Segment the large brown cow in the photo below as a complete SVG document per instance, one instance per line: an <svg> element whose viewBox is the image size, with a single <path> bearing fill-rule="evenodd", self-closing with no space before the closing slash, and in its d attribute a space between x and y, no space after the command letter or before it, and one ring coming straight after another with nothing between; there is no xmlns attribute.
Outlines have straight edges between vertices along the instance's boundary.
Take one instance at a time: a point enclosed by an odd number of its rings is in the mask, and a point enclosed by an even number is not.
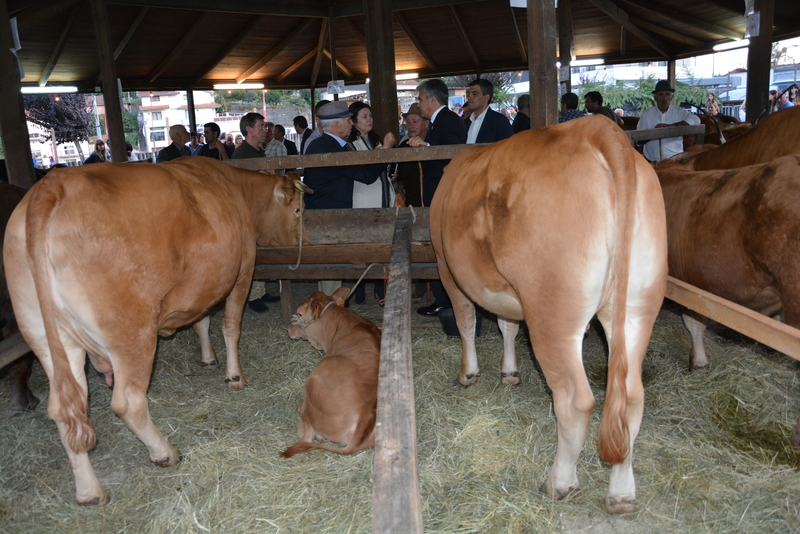
<svg viewBox="0 0 800 534"><path fill-rule="evenodd" d="M782 315L787 324L800 329L800 154L778 158L770 163L744 167L739 169L696 172L675 170L662 170L658 172L665 200L667 219L670 275L724 298L769 316ZM689 311L683 319L691 335L690 367L692 371L709 367L702 339L708 319ZM800 447L800 421L791 442Z"/></svg>
<svg viewBox="0 0 800 534"><path fill-rule="evenodd" d="M474 342L475 309L472 301L496 314L505 340L501 370L509 382L519 382L514 341L521 319L527 322L534 352L552 391L558 426L558 448L552 469L543 489L550 498L560 499L578 487L576 464L584 443L595 402L582 363L581 346L586 325L596 313L610 342L607 395L602 414L598 446L601 458L612 465L605 507L612 512L629 512L634 509L635 485L632 468L632 451L643 413L642 361L666 288L666 234L663 201L656 175L648 163L630 145L624 133L603 117L593 116L522 133L487 147L463 150L447 168L431 205L431 235L441 278L451 298L462 342L461 385L474 384L479 373Z"/></svg>
<svg viewBox="0 0 800 534"><path fill-rule="evenodd" d="M712 150L705 151L684 159L680 164L668 159L661 162L655 167L659 169L708 170L719 169L732 169L762 163L767 163L779 157L800 152L800 105L773 113L745 132L726 143Z"/></svg>
<svg viewBox="0 0 800 534"><path fill-rule="evenodd" d="M344 308L344 301L350 289L342 286L331 296L315 291L299 307L287 331L292 339L306 339L316 348L325 351L323 359L317 364L305 383L300 422L298 426L298 441L280 454L285 458L314 449L321 449L340 454L352 454L374 446L381 337L381 332L374 324L351 310ZM327 440L344 445L340 448L313 442Z"/></svg>
<svg viewBox="0 0 800 534"><path fill-rule="evenodd" d="M32 188L9 220L4 248L6 273L17 320L23 336L42 363L50 382L48 414L56 423L74 471L78 503L103 506L109 499L92 469L87 452L95 444L95 433L87 415L87 384L83 369L87 353L94 367L114 383L111 408L149 449L151 461L163 467L179 462L179 451L164 438L151 421L146 396L158 335L169 335L180 327L202 318L218 303L225 300L224 334L227 352L227 380L229 388L240 389L246 385L237 354L242 312L254 269L256 245L299 243L303 204L299 181L238 169L208 158L190 157L159 165L102 164L55 170Z"/></svg>

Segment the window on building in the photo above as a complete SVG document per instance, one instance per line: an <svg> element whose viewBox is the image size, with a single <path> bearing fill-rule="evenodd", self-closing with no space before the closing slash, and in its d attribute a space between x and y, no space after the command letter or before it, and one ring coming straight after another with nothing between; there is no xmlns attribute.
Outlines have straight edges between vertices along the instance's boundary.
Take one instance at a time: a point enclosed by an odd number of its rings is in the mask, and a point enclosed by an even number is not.
<svg viewBox="0 0 800 534"><path fill-rule="evenodd" d="M75 155L76 151L74 145L67 145L65 146L64 147L64 153L68 156Z"/></svg>
<svg viewBox="0 0 800 534"><path fill-rule="evenodd" d="M166 139L164 130L163 128L155 129L155 128L151 130L151 137L153 141L163 141Z"/></svg>
<svg viewBox="0 0 800 534"><path fill-rule="evenodd" d="M151 97L151 102L156 102L160 101L160 97L161 96L155 95Z"/></svg>
<svg viewBox="0 0 800 534"><path fill-rule="evenodd" d="M163 120L162 117L162 112L153 112L153 120Z"/></svg>

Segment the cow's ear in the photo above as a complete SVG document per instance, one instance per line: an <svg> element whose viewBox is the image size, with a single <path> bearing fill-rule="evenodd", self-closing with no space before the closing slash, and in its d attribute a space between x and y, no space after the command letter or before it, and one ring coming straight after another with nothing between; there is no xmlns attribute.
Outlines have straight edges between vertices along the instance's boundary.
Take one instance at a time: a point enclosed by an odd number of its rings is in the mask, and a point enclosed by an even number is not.
<svg viewBox="0 0 800 534"><path fill-rule="evenodd" d="M344 307L346 300L350 294L350 288L343 286L333 292L332 298L335 302L337 306Z"/></svg>
<svg viewBox="0 0 800 534"><path fill-rule="evenodd" d="M310 304L313 319L316 319L320 317L321 311L323 307L320 301L318 300L313 300Z"/></svg>
<svg viewBox="0 0 800 534"><path fill-rule="evenodd" d="M273 191L273 195L276 201L277 202L287 206L291 203L294 196L294 191L291 187L287 187L285 183L277 183Z"/></svg>

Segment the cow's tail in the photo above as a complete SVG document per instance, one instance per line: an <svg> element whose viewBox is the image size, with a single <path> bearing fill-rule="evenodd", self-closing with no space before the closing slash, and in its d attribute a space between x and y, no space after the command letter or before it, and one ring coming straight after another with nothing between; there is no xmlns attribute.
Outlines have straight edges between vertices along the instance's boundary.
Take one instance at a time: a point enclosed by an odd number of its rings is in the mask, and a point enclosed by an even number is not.
<svg viewBox="0 0 800 534"><path fill-rule="evenodd" d="M374 430L376 421L375 410L371 410L369 416L362 416L359 420L355 429L351 440L346 447L335 447L319 443L299 441L279 454L284 458L290 458L294 455L314 449L321 449L338 454L345 455L352 454L366 448L365 443Z"/></svg>
<svg viewBox="0 0 800 534"><path fill-rule="evenodd" d="M85 452L93 448L95 443L95 432L88 419L88 403L87 394L82 389L73 373L65 350L58 333L53 305L53 291L49 269L50 242L47 231L54 213L62 201L65 194L60 183L49 180L45 180L36 184L36 188L31 194L26 213L26 238L28 258L32 271L53 368L53 373L51 386L57 396L56 403L58 413L50 415L66 426L65 442L73 452Z"/></svg>
<svg viewBox="0 0 800 534"><path fill-rule="evenodd" d="M626 347L626 334L625 330L628 286L633 236L635 199L637 182L636 173L636 161L632 150L620 150L616 143L612 148L607 149L605 155L609 164L615 190L614 201L616 243L612 265L612 294L613 304L612 327L606 396L601 416L598 441L598 452L603 461L612 465L622 463L629 452L630 442L630 434L626 419L628 405L626 380L628 373L628 357Z"/></svg>

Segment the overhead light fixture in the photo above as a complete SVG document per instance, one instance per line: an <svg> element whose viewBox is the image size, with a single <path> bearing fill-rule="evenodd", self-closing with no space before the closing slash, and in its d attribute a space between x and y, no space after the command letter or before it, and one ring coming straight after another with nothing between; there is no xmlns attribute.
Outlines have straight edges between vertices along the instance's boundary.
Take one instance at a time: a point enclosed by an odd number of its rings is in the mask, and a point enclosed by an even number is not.
<svg viewBox="0 0 800 534"><path fill-rule="evenodd" d="M396 76L396 81L417 79L418 77L418 73L409 73L405 74L397 74Z"/></svg>
<svg viewBox="0 0 800 534"><path fill-rule="evenodd" d="M69 93L78 93L78 88L74 86L46 86L42 87L38 86L23 86L21 89L21 93L26 94L46 94Z"/></svg>
<svg viewBox="0 0 800 534"><path fill-rule="evenodd" d="M245 90L264 89L264 83L244 83L242 84L216 84L212 87L216 90Z"/></svg>
<svg viewBox="0 0 800 534"><path fill-rule="evenodd" d="M741 48L749 46L751 40L747 39L741 39L741 40L725 42L713 46L713 50L718 51L723 51Z"/></svg>
<svg viewBox="0 0 800 534"><path fill-rule="evenodd" d="M604 65L604 59L600 58L595 59L581 59L575 60L570 62L570 67L592 66L597 65Z"/></svg>

